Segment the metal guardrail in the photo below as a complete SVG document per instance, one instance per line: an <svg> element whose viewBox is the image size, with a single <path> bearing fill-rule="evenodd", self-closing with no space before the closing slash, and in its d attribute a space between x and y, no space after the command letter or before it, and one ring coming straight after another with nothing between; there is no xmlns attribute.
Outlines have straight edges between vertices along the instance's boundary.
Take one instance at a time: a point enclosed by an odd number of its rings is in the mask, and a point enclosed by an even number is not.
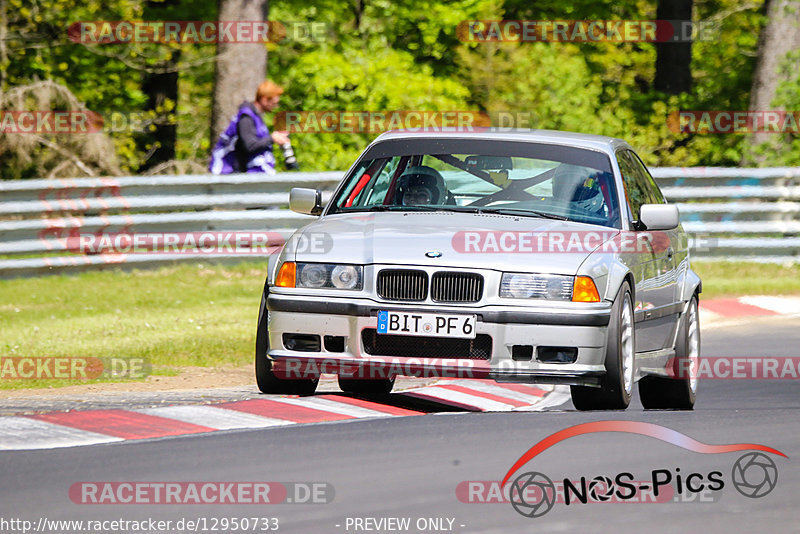
<svg viewBox="0 0 800 534"><path fill-rule="evenodd" d="M105 254L83 255L70 253L70 237L89 234L226 231L259 232L268 231L283 238L313 218L288 211L288 190L298 186L322 189L328 196L342 176L342 172L315 173L211 175L0 181L0 278L116 267L143 267L184 260L198 260L198 255L174 254ZM697 167L693 168L655 168L651 170L668 199L678 205L685 230L694 235L695 257L714 259L746 258L751 260L784 262L800 260L800 228L800 168L770 168L758 169ZM244 256L219 254L212 257L203 257L203 261L240 261Z"/></svg>

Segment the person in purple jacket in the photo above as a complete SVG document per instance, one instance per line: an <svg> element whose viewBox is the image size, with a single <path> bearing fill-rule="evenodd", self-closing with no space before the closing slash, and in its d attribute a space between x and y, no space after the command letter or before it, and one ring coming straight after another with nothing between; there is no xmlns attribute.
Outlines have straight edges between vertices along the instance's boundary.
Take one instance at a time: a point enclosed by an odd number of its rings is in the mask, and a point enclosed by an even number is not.
<svg viewBox="0 0 800 534"><path fill-rule="evenodd" d="M262 117L263 113L271 111L277 107L283 89L272 81L266 80L259 85L254 102L242 102L236 115L220 137L213 150L209 170L214 174L227 174L235 172L258 172L275 174L275 157L273 153L273 143L283 146L289 145L288 133L282 130L270 133ZM286 160L287 168L293 169L292 162ZM296 160L294 160L294 168L296 168Z"/></svg>

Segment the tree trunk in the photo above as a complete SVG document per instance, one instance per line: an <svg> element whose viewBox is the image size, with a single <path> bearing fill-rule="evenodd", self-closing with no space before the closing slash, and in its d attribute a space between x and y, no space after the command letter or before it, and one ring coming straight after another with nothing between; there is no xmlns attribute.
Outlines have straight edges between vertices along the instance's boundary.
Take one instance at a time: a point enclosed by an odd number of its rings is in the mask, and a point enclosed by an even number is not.
<svg viewBox="0 0 800 534"><path fill-rule="evenodd" d="M669 94L678 94L690 91L692 83L691 70L691 42L657 42L656 47L656 71L654 83L654 89ZM656 15L657 20L692 21L692 10L693 0L659 0ZM681 31L676 26L675 31Z"/></svg>
<svg viewBox="0 0 800 534"><path fill-rule="evenodd" d="M146 131L137 136L137 143L140 149L147 154L147 158L140 166L138 171L143 172L175 158L175 150L177 139L177 122L176 117L179 79L178 70L179 50L174 50L167 59L151 66L151 70L145 71L142 76L141 88L148 98L146 110L156 115L151 130L148 124ZM181 0L149 0L144 3L143 20L170 20L169 13L180 4Z"/></svg>
<svg viewBox="0 0 800 534"><path fill-rule="evenodd" d="M219 136L223 132L243 101L253 101L257 87L266 77L267 51L264 43L221 43L217 43L217 53L215 65L215 79L211 123L211 147L215 144ZM268 0L219 0L219 21L266 21L268 12Z"/></svg>
<svg viewBox="0 0 800 534"><path fill-rule="evenodd" d="M751 111L763 111L771 109L779 84L787 79L792 73L781 72L781 66L789 53L800 48L800 0L767 0L766 5L767 22L760 32L757 64L753 79L749 107ZM744 164L765 163L765 156L755 154L751 147L764 143L769 143L777 147L781 140L779 134L769 133L755 133L750 137L745 149Z"/></svg>
<svg viewBox="0 0 800 534"><path fill-rule="evenodd" d="M148 97L147 109L155 114L154 130L146 132L142 135L139 141L140 146L149 153L149 158L141 165L139 172L144 171L163 163L176 158L177 124L176 116L178 97L178 84L179 80L177 66L181 51L174 51L171 56L170 60L160 65L163 71L159 72L146 72L143 77L142 90ZM164 109L168 101L173 103L169 112ZM153 145L149 150L146 145Z"/></svg>

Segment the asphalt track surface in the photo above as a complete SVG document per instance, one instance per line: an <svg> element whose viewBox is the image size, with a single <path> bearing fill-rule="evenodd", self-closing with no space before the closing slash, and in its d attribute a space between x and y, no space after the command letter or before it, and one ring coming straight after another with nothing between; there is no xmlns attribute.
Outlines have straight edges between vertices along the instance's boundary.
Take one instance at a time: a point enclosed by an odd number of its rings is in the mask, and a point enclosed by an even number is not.
<svg viewBox="0 0 800 534"><path fill-rule="evenodd" d="M218 433L167 439L61 449L0 452L0 532L22 532L1 521L18 518L38 522L40 518L97 520L188 519L206 518L206 527L212 527L212 518L252 517L277 518L281 532L639 532L799 532L800 524L800 380L709 380L702 382L698 404L693 412L643 411L637 397L625 412L578 413L568 403L542 412L457 413ZM758 443L783 451L789 458L768 454L777 467L777 485L762 498L746 498L733 487L733 465L744 453L701 454L651 437L621 432L596 433L568 438L535 457L510 478L530 471L543 473L553 480L588 478L630 472L636 480L651 481L653 470L669 470L672 475L719 471L725 487L677 502L657 503L648 502L555 504L547 514L531 519L520 514L508 503L461 503L455 489L464 481L500 481L518 458L541 439L573 425L602 420L640 421L662 425L706 444ZM214 505L84 505L71 502L67 489L79 481L246 481L325 482L334 486L335 498L328 504ZM800 351L799 319L760 318L703 332L703 356L797 356ZM410 518L408 529L377 529L375 523L356 523L363 519ZM418 523L429 518L441 518L443 528ZM759 473L749 473L748 482L753 482ZM185 532L174 528L159 532Z"/></svg>

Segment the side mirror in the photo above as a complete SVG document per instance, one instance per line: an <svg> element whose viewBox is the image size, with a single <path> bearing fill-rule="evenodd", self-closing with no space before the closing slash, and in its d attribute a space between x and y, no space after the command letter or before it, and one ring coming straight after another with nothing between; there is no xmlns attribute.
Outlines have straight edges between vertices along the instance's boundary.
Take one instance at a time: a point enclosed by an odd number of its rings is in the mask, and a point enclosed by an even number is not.
<svg viewBox="0 0 800 534"><path fill-rule="evenodd" d="M677 206L666 204L642 204L640 208L639 223L648 230L671 230L677 227L679 223L679 212Z"/></svg>
<svg viewBox="0 0 800 534"><path fill-rule="evenodd" d="M292 188L290 192L289 206L292 211L303 214L315 215L319 215L323 212L322 203L322 196L321 191L307 188Z"/></svg>

